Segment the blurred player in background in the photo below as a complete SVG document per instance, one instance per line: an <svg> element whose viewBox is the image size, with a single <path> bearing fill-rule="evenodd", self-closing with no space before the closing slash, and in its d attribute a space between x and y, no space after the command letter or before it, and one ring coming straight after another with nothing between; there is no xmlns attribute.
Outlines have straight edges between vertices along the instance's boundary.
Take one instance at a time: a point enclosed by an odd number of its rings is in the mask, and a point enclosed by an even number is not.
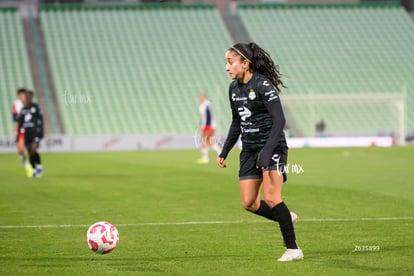
<svg viewBox="0 0 414 276"><path fill-rule="evenodd" d="M19 116L22 109L26 104L26 89L24 88L18 88L17 93L18 99L15 100L12 107L12 111L13 121L15 122L16 138L16 145L19 158L23 164L25 168L27 176L31 177L32 175L32 167L28 161L27 160L25 154L25 148L24 133L19 133L19 129L18 125L19 121Z"/></svg>
<svg viewBox="0 0 414 276"><path fill-rule="evenodd" d="M229 86L229 99L232 112L232 121L229 132L222 151L219 156L217 162L220 167L226 168L225 159L241 133L242 149L240 156L239 181L240 193L243 207L248 211L279 223L285 245L288 250L277 260L283 262L303 259L303 253L296 243L296 238L293 224L297 219L296 214L290 212L282 199L282 187L287 178L286 171L288 149L284 132L285 119L279 95L280 88L284 86L280 78L278 67L274 63L269 54L255 43L243 44L239 43L228 49L225 55L227 72L234 81ZM262 186L264 200L261 200L260 192Z"/></svg>
<svg viewBox="0 0 414 276"><path fill-rule="evenodd" d="M200 104L199 109L201 119L200 120L201 142L201 157L198 162L203 164L209 162L209 157L208 153L210 148L216 151L217 155L221 152L221 150L216 141L214 137L215 126L215 122L213 116L211 104L208 100L204 94L199 94L199 100Z"/></svg>
<svg viewBox="0 0 414 276"><path fill-rule="evenodd" d="M41 111L38 105L32 101L33 97L33 92L28 90L27 89L26 93L26 104L22 109L20 113L19 120L19 135L24 134L24 140L26 148L29 154L29 158L32 168L33 172L31 176L36 177L42 176L43 172L43 168L41 163L40 156L37 150L39 146L40 141L43 137L44 132L43 123L43 116Z"/></svg>

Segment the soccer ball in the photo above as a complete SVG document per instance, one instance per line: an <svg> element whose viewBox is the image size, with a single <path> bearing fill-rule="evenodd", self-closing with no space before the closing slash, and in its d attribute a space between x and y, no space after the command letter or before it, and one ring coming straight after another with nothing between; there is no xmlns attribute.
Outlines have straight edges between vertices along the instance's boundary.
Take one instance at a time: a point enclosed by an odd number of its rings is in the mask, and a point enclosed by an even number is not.
<svg viewBox="0 0 414 276"><path fill-rule="evenodd" d="M109 222L102 221L94 224L90 226L87 232L86 238L89 248L93 251L97 253L104 254L110 253L111 251L115 249L119 242L119 234L117 228Z"/></svg>

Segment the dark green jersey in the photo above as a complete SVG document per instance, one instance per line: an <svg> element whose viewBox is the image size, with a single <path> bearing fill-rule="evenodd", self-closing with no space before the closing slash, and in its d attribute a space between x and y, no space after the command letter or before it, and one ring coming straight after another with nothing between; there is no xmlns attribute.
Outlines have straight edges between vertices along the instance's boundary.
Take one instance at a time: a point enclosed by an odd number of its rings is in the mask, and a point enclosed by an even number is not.
<svg viewBox="0 0 414 276"><path fill-rule="evenodd" d="M280 100L278 91L265 76L258 73L254 73L249 83L243 84L238 81L234 81L230 84L229 91L229 99L232 112L232 122L229 133L220 156L225 158L237 140L240 134L244 151L252 151L261 152L259 159L265 163L269 161L274 151L278 149L283 150L287 149L286 139L283 130L285 124L285 120Z"/></svg>
<svg viewBox="0 0 414 276"><path fill-rule="evenodd" d="M41 111L38 105L34 103L31 104L23 107L20 113L19 118L19 131L23 133L27 136L39 137L43 137L43 116Z"/></svg>

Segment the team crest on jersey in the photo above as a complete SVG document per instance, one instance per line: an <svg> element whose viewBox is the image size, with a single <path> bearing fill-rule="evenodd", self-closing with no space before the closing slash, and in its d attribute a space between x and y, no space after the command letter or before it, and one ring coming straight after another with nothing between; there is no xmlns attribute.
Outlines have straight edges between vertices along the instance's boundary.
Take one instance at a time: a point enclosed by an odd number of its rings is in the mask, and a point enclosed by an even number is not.
<svg viewBox="0 0 414 276"><path fill-rule="evenodd" d="M36 108L34 107L32 107L31 110L32 113L35 113L36 112Z"/></svg>
<svg viewBox="0 0 414 276"><path fill-rule="evenodd" d="M249 93L248 96L250 100L254 100L256 98L256 94L254 90L252 89L251 88Z"/></svg>

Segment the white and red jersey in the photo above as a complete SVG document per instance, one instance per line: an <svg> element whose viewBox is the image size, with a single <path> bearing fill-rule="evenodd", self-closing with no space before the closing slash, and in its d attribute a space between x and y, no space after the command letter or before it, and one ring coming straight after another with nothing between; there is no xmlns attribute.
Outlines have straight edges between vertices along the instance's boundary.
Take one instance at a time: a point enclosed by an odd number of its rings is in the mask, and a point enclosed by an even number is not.
<svg viewBox="0 0 414 276"><path fill-rule="evenodd" d="M213 116L210 102L208 100L204 100L204 102L200 104L199 109L201 119L200 122L200 126L203 128L208 126L214 129L215 127L215 122Z"/></svg>
<svg viewBox="0 0 414 276"><path fill-rule="evenodd" d="M16 99L18 100L15 100L13 104L12 109L13 120L16 122L18 121L18 117L23 107L24 107L23 104L20 99Z"/></svg>
<svg viewBox="0 0 414 276"><path fill-rule="evenodd" d="M13 121L16 122L16 133L18 133L17 125L19 118L20 113L24 106L20 99L18 99L14 101L12 107L12 113Z"/></svg>

